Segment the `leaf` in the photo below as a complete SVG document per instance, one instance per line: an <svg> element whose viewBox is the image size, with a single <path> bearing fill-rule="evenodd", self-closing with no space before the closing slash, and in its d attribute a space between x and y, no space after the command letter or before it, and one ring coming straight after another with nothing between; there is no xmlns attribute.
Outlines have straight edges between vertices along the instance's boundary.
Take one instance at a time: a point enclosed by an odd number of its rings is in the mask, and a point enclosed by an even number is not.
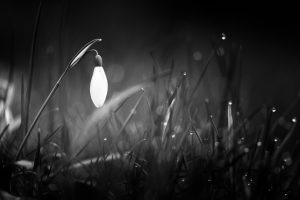
<svg viewBox="0 0 300 200"><path fill-rule="evenodd" d="M76 54L73 58L69 66L71 67L69 68L73 68L82 58L91 46L97 42L99 42L103 39L95 39L91 41L84 45Z"/></svg>

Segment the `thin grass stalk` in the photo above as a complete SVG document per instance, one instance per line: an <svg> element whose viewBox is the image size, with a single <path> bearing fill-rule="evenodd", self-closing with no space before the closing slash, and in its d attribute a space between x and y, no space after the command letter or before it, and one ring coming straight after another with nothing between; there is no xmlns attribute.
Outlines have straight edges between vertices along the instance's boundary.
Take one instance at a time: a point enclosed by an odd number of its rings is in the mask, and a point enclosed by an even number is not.
<svg viewBox="0 0 300 200"><path fill-rule="evenodd" d="M203 142L197 131L193 125L191 125L191 127L195 133L198 140L200 144L203 144Z"/></svg>
<svg viewBox="0 0 300 200"><path fill-rule="evenodd" d="M21 123L22 137L24 137L26 132L24 131L25 129L25 117L26 119L25 112L25 95L24 97L25 91L23 90L25 90L24 86L25 82L24 84L24 77L22 73L21 78L21 102L20 100L21 104Z"/></svg>
<svg viewBox="0 0 300 200"><path fill-rule="evenodd" d="M169 90L170 89L170 85L172 76L174 70L175 64L174 59L172 59L170 69L170 75L167 82L167 89Z"/></svg>
<svg viewBox="0 0 300 200"><path fill-rule="evenodd" d="M261 158L260 158L261 160L264 159L265 153L266 149L267 150L269 142L268 141L268 137L269 135L271 122L272 118L272 114L273 114L272 110L267 108L267 117L266 121L265 128L262 135L262 147Z"/></svg>
<svg viewBox="0 0 300 200"><path fill-rule="evenodd" d="M14 66L15 68L14 63L14 33L13 35L11 48L10 59L10 66L8 76L8 83L6 89L5 87L4 100L6 106L7 97L9 89L10 86L12 85L14 73Z"/></svg>
<svg viewBox="0 0 300 200"><path fill-rule="evenodd" d="M30 127L27 131L20 145L16 155L15 160L18 160L21 152L34 127L43 111L48 103L50 99L58 88L62 79L63 79L69 70L69 68L66 68L65 70L58 80L53 88L40 108L33 121Z"/></svg>
<svg viewBox="0 0 300 200"><path fill-rule="evenodd" d="M210 115L210 121L212 125L217 137L220 137L220 135L218 131L218 129L213 119L213 115Z"/></svg>
<svg viewBox="0 0 300 200"><path fill-rule="evenodd" d="M33 33L32 38L30 53L29 66L29 75L27 83L27 90L25 98L26 99L24 103L25 103L25 110L24 129L24 135L27 131L29 118L29 114L30 102L32 85L34 68L34 58L36 45L38 29L39 24L41 16L41 9L43 0L40 0L35 21Z"/></svg>
<svg viewBox="0 0 300 200"><path fill-rule="evenodd" d="M261 133L260 131L257 135L256 141L253 148L254 148L252 151L251 155L250 155L248 163L247 172L249 172L251 170L253 163L254 162L257 151L258 146L260 139L261 134L259 133Z"/></svg>
<svg viewBox="0 0 300 200"><path fill-rule="evenodd" d="M40 133L41 135L40 128L37 133L37 145L36 152L35 156L34 161L33 171L36 171L39 165L40 157L40 146L41 148L40 141Z"/></svg>
<svg viewBox="0 0 300 200"><path fill-rule="evenodd" d="M205 100L205 106L207 117L207 123L209 121L211 116L212 116L212 114L210 110L209 104L209 100L207 97Z"/></svg>
<svg viewBox="0 0 300 200"><path fill-rule="evenodd" d="M50 139L54 137L59 131L59 130L63 128L63 126L60 126L58 127L51 133L47 135L46 136L41 143L40 147L41 145L41 147L45 146L49 141L50 143ZM33 150L26 154L25 157L27 157L36 151L36 149L33 149Z"/></svg>
<svg viewBox="0 0 300 200"><path fill-rule="evenodd" d="M227 131L228 135L226 136L227 140L227 142L226 146L228 151L232 150L234 137L233 124L232 107L232 103L233 102L229 101L227 107Z"/></svg>
<svg viewBox="0 0 300 200"><path fill-rule="evenodd" d="M119 135L123 133L123 131L127 125L130 120L136 112L136 110L142 99L144 93L144 89L142 87L141 92L141 93L138 99L133 107L130 112L126 119L122 125L122 126L119 131L117 135Z"/></svg>
<svg viewBox="0 0 300 200"><path fill-rule="evenodd" d="M0 143L1 145L1 141L2 139L9 127L9 124L7 124L3 129L0 134Z"/></svg>
<svg viewBox="0 0 300 200"><path fill-rule="evenodd" d="M236 126L238 127L234 129L234 135L238 133L241 129L245 128L246 124L250 122L258 113L262 110L263 106L259 106L258 108L254 110L250 115L249 113L249 116L245 118L241 124L239 124L239 126Z"/></svg>
<svg viewBox="0 0 300 200"><path fill-rule="evenodd" d="M174 98L170 105L168 106L163 122L162 130L162 134L161 141L163 142L166 136L166 133L167 129L171 116L173 107L176 99Z"/></svg>
<svg viewBox="0 0 300 200"><path fill-rule="evenodd" d="M200 85L201 82L208 68L210 62L214 56L215 55L215 51L213 50L212 50L207 60L204 65L202 72L201 72L199 77L193 90L192 90L189 100L191 104L192 99L196 92L196 91Z"/></svg>

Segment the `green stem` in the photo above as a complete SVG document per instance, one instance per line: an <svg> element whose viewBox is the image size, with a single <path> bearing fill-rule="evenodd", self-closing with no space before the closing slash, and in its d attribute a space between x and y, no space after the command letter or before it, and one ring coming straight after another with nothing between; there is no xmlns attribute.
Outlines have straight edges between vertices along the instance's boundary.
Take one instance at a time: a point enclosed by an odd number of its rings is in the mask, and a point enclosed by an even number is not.
<svg viewBox="0 0 300 200"><path fill-rule="evenodd" d="M49 101L55 92L58 88L61 82L69 70L71 68L68 66L62 74L51 91L42 105L39 110L30 126L25 135L25 136L22 141L17 152L17 154L15 160L19 160L18 159L23 148L27 140L30 135L31 131L32 131L39 118Z"/></svg>

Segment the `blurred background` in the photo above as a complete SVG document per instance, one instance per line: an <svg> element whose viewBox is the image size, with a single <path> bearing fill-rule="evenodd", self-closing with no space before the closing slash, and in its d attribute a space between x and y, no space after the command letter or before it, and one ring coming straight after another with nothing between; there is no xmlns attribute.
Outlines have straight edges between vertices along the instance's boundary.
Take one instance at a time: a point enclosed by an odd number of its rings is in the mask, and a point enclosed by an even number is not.
<svg viewBox="0 0 300 200"><path fill-rule="evenodd" d="M30 122L59 76L75 53L86 43L96 37L104 40L93 47L99 51L102 57L109 84L108 98L128 87L151 75L154 62L150 55L151 51L162 69L168 69L174 59L176 74L183 70L188 72L189 84L193 85L199 74L212 49L211 40L225 33L229 45L233 44L242 47L241 89L241 101L245 113L249 113L255 107L262 104L274 105L278 110L286 108L296 96L300 88L300 63L299 34L295 6L289 5L262 4L257 2L245 3L225 2L180 1L100 1L42 0L40 22L38 26L36 50L34 56L33 84L32 85ZM2 86L8 78L9 68L14 67L13 85L14 89L11 105L12 114L16 118L20 113L20 98L21 76L28 77L30 51L34 24L40 0L34 1L2 1L0 8L0 77ZM89 96L89 85L93 67L92 59L87 56L69 74L47 108L47 110L56 114L48 116L54 123L41 122L53 130L59 123L66 123L70 128L72 132L76 132L95 108ZM217 112L224 80L214 58L196 95L199 101L209 98L214 106L213 111ZM135 101L134 98L121 112L125 118ZM143 112L135 116L137 119L142 116Z"/></svg>

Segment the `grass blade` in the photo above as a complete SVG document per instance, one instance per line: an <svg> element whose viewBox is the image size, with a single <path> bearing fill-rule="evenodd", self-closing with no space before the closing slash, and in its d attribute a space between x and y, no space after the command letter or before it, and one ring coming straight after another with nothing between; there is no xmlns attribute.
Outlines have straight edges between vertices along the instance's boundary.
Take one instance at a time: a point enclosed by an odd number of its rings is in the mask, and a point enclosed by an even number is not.
<svg viewBox="0 0 300 200"><path fill-rule="evenodd" d="M40 157L40 146L41 148L40 141L40 136L41 132L40 134L40 128L37 133L37 145L36 152L35 156L34 161L33 171L36 171L39 165Z"/></svg>

